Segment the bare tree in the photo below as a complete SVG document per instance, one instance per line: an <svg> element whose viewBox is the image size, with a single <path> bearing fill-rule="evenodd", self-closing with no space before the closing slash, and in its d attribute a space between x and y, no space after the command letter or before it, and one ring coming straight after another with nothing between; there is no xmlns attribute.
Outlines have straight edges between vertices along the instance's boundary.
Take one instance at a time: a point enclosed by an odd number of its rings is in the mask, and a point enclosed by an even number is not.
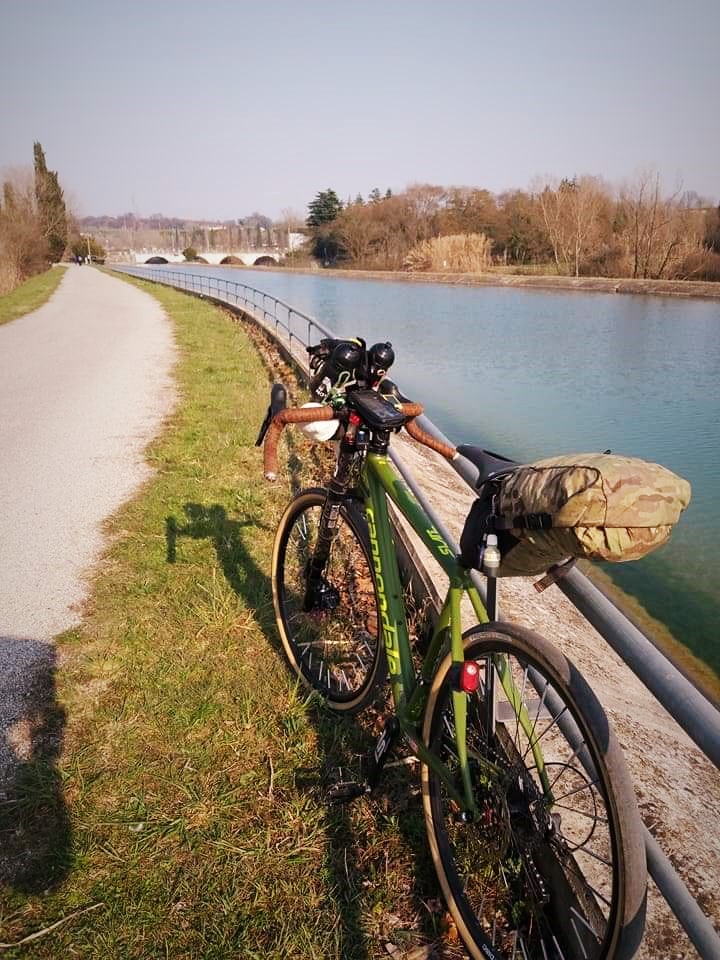
<svg viewBox="0 0 720 960"><path fill-rule="evenodd" d="M42 219L38 213L33 174L28 170L18 170L8 174L4 182L0 207L0 294L8 292L28 277L47 268L50 260Z"/></svg>
<svg viewBox="0 0 720 960"><path fill-rule="evenodd" d="M607 214L610 204L609 190L599 178L587 175L581 177L544 183L537 196L545 227L553 249L553 255L559 273L563 266L565 271L579 277L582 261L598 250L606 231Z"/></svg>
<svg viewBox="0 0 720 960"><path fill-rule="evenodd" d="M280 218L275 226L280 230L281 242L284 247L289 250L292 246L290 238L292 234L299 234L303 232L305 225L303 214L290 208L286 208L281 211Z"/></svg>
<svg viewBox="0 0 720 960"><path fill-rule="evenodd" d="M369 265L372 258L378 254L378 246L382 244L383 237L386 233L382 219L377 214L376 204L353 204L344 208L337 220L338 232L345 250L352 261L357 265Z"/></svg>
<svg viewBox="0 0 720 960"><path fill-rule="evenodd" d="M619 233L625 248L631 276L638 278L662 278L672 266L701 246L702 217L697 208L688 203L689 196L679 187L669 196L663 196L659 174L655 171L647 170L637 175L634 180L624 185L620 191L618 221Z"/></svg>
<svg viewBox="0 0 720 960"><path fill-rule="evenodd" d="M556 178L545 178L544 182L538 178L533 185L545 230L551 245L557 272L561 273L561 262L567 262L567 253L565 240L566 234L564 216L563 217L564 207L559 183Z"/></svg>

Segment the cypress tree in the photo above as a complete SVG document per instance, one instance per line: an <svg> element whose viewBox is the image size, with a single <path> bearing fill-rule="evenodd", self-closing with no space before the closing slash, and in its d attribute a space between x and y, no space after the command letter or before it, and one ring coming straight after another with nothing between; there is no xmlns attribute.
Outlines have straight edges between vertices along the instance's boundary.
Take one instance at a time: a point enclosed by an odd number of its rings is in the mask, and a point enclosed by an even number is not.
<svg viewBox="0 0 720 960"><path fill-rule="evenodd" d="M62 191L56 172L48 170L43 149L39 142L34 142L35 191L39 215L50 261L56 262L60 260L66 247L68 233L67 214Z"/></svg>

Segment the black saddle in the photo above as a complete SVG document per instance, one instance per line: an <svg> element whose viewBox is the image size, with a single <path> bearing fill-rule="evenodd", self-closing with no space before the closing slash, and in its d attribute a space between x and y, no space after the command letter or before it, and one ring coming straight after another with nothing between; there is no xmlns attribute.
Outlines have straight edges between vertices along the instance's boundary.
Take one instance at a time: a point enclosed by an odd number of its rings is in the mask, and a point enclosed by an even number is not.
<svg viewBox="0 0 720 960"><path fill-rule="evenodd" d="M479 488L482 484L489 480L509 475L522 465L505 457L473 445L461 445L457 447L457 451L474 465L478 470L479 474L476 486Z"/></svg>

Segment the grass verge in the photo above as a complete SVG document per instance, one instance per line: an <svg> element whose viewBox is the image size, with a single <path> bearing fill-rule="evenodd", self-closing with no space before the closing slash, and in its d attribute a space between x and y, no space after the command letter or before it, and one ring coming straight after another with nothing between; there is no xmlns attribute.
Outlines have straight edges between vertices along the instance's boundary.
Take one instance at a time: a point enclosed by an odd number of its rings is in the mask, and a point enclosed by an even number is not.
<svg viewBox="0 0 720 960"><path fill-rule="evenodd" d="M397 957L436 940L442 914L428 859L415 780L406 767L393 771L379 797L343 808L327 808L323 788L328 772L339 766L357 770L359 753L373 743L372 717L364 727L330 718L295 686L283 664L275 635L268 570L274 528L291 491L287 482L265 487L254 439L267 402L268 374L243 327L211 305L175 291L128 280L156 295L174 322L179 352L177 409L147 453L156 475L108 524L111 546L99 567L83 626L59 639L55 664L32 715L16 779L0 802L0 934L3 956L27 956L24 938L33 957L359 958L388 956L387 943L398 945ZM442 956L456 955L456 946L446 941Z"/></svg>
<svg viewBox="0 0 720 960"><path fill-rule="evenodd" d="M7 323L37 309L47 301L59 285L65 274L64 268L54 267L41 274L34 276L22 284L10 293L0 297L0 325Z"/></svg>

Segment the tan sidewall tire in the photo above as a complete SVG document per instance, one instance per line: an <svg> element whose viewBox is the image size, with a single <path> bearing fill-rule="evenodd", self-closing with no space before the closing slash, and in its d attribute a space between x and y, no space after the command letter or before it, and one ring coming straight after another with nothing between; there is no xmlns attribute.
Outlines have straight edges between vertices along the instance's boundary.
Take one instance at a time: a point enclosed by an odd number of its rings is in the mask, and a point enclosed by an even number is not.
<svg viewBox="0 0 720 960"><path fill-rule="evenodd" d="M289 503L278 525L273 547L271 566L271 583L276 623L286 658L293 672L308 690L316 689L303 673L296 658L294 646L287 634L284 621L278 582L278 571L283 555L283 545L287 545L287 530L294 518L305 509L315 506L322 507L327 491L321 488L309 488L298 493ZM352 715L361 711L373 700L376 688L386 675L386 659L380 635L378 639L379 649L374 665L370 682L364 685L357 697L344 701L324 699L329 709L337 713ZM344 505L341 509L341 516L362 548L371 576L373 571L368 538L365 532L361 515L350 505ZM377 593L374 600L377 608Z"/></svg>
<svg viewBox="0 0 720 960"><path fill-rule="evenodd" d="M595 695L570 661L551 643L532 631L511 624L497 623L474 628L464 636L465 647L477 642L495 639L511 642L518 653L524 652L546 662L555 678L559 679L579 708L600 750L612 792L608 799L614 813L618 840L618 858L622 866L620 873L617 920L613 938L604 956L608 960L631 960L639 949L644 928L647 885L647 871L642 827L632 783L624 757L607 718ZM443 893L465 945L473 958L486 960L486 954L476 945L450 888L436 838L432 813L429 773L427 766L421 764L421 781L424 813L430 849ZM436 672L426 707L423 724L423 742L429 745L433 715L450 663L448 654Z"/></svg>

